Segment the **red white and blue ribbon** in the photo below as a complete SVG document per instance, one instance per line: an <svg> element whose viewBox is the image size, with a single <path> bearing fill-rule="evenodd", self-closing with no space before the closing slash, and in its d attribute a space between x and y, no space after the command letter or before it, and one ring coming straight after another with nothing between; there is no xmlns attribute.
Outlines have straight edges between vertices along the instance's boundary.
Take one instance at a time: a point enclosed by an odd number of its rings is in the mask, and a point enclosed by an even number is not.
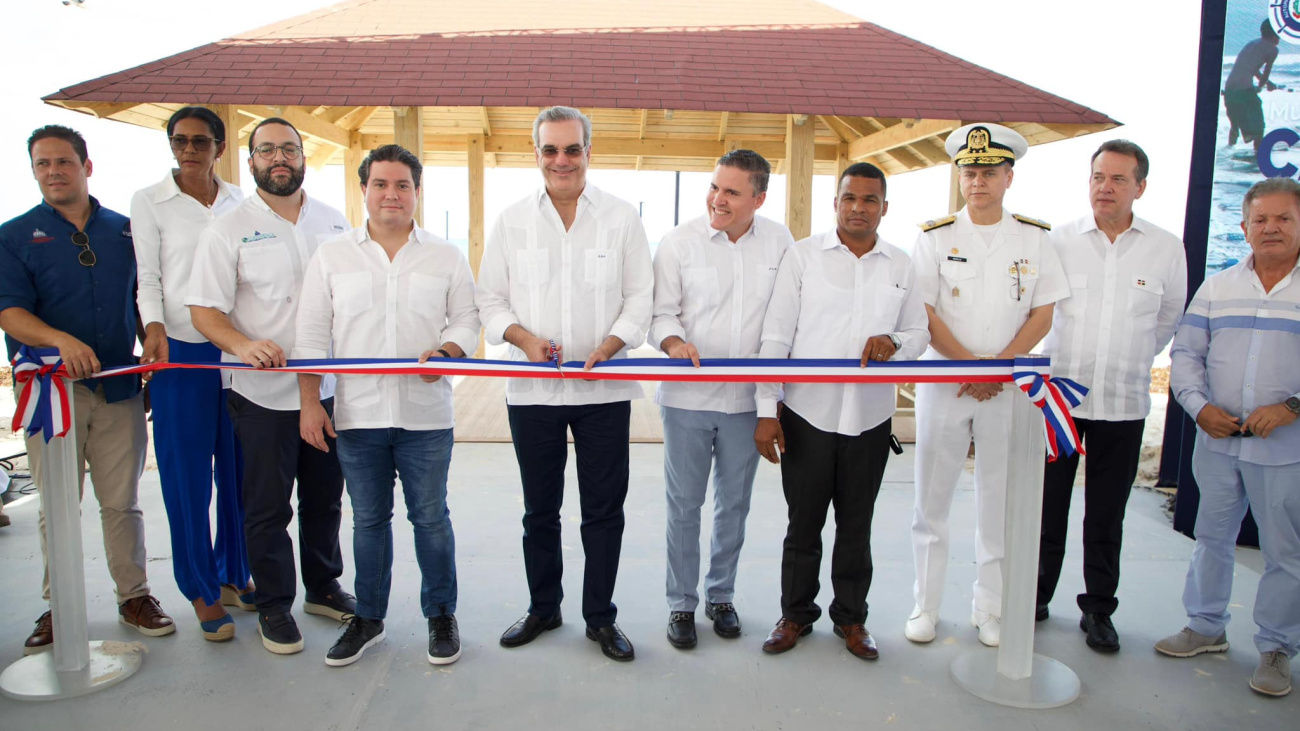
<svg viewBox="0 0 1300 731"><path fill-rule="evenodd" d="M69 377L56 349L42 350L21 346L13 362L13 376L16 384L26 384L26 388L19 389L20 393L11 429L15 432L25 428L27 437L40 433L47 443L54 437L62 437L67 433L71 420L71 407L66 381Z"/></svg>
<svg viewBox="0 0 1300 731"><path fill-rule="evenodd" d="M1049 461L1055 461L1060 453L1070 456L1076 453L1084 454L1077 430L1069 412L1072 407L1077 407L1089 389L1068 378L1052 378L1035 370L1020 367L1023 359L1017 358L1013 375L1016 385L1043 411L1045 432Z"/></svg>
<svg viewBox="0 0 1300 731"><path fill-rule="evenodd" d="M1072 454L1080 447L1067 402L1075 406L1087 389L1067 379L1051 379L1048 357L1028 356L1014 359L958 361L943 360L870 362L864 368L858 360L832 359L701 359L698 369L689 360L660 358L616 359L597 363L591 371L583 371L583 361L537 363L463 358L435 358L421 364L412 359L353 359L295 360L280 368L260 369L242 363L166 363L107 368L94 376L105 377L179 368L352 375L426 375L605 380L705 382L897 384L902 383L1017 383L1044 412L1050 459L1061 453Z"/></svg>

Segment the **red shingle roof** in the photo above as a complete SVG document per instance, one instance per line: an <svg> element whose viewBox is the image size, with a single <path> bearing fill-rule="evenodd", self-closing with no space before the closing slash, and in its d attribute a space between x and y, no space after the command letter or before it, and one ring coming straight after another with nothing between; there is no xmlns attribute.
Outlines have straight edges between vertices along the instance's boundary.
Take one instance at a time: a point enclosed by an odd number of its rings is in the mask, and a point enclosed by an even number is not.
<svg viewBox="0 0 1300 731"><path fill-rule="evenodd" d="M1114 123L1105 115L965 61L869 22L831 26L696 30L513 31L495 34L375 36L365 37L246 37L229 39L64 89L47 97L45 101L76 101L293 105L442 106L571 106L837 115L859 117L929 118L1076 124Z"/></svg>

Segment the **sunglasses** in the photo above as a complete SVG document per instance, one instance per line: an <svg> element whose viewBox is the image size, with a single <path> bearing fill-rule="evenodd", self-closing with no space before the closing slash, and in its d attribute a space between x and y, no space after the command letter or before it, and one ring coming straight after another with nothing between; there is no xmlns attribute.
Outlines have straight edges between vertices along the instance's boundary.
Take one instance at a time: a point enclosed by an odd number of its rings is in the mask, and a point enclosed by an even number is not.
<svg viewBox="0 0 1300 731"><path fill-rule="evenodd" d="M254 148L255 152L264 159L269 160L274 159L277 150L283 153L284 157L288 160L296 160L301 154L303 148L295 143L286 143L278 145L267 142L259 145Z"/></svg>
<svg viewBox="0 0 1300 731"><path fill-rule="evenodd" d="M72 243L81 249L78 254L78 260L81 265L87 267L92 267L96 264L97 260L95 253L89 248L90 244L88 235L83 231L77 231L71 235L71 239Z"/></svg>
<svg viewBox="0 0 1300 731"><path fill-rule="evenodd" d="M197 152L205 152L211 149L214 143L219 143L222 141L206 136L200 136L188 137L184 135L174 135L169 137L170 146L176 152L184 152L191 144Z"/></svg>
<svg viewBox="0 0 1300 731"><path fill-rule="evenodd" d="M562 149L563 153L568 157L576 157L581 155L588 147L581 145L571 145ZM549 159L555 158L561 150L561 149L551 145L547 145L540 148L541 157Z"/></svg>

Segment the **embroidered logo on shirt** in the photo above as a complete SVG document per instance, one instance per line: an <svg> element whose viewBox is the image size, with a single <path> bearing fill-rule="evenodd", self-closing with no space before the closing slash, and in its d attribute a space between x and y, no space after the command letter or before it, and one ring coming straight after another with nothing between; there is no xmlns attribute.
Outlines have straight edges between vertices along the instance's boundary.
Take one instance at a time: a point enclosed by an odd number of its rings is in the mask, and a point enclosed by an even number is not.
<svg viewBox="0 0 1300 731"><path fill-rule="evenodd" d="M241 238L242 243L251 243L262 240L278 238L274 233L262 233L255 230L252 236Z"/></svg>
<svg viewBox="0 0 1300 731"><path fill-rule="evenodd" d="M38 228L33 231L32 243L45 243L53 241L53 237L49 236L43 231Z"/></svg>
<svg viewBox="0 0 1300 731"><path fill-rule="evenodd" d="M1143 279L1138 279L1137 278L1136 283L1138 286L1145 287L1147 282Z"/></svg>
<svg viewBox="0 0 1300 731"><path fill-rule="evenodd" d="M131 227L129 220L124 226L121 235L126 238L133 238Z"/></svg>
<svg viewBox="0 0 1300 731"><path fill-rule="evenodd" d="M343 232L345 229L343 226L335 224L336 225L331 225L331 228L335 231Z"/></svg>

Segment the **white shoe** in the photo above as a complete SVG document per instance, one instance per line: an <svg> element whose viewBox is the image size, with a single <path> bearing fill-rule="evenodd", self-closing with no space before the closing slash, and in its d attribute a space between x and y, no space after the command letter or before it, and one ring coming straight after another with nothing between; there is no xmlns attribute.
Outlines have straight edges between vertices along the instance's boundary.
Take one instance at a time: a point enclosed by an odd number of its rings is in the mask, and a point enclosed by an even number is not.
<svg viewBox="0 0 1300 731"><path fill-rule="evenodd" d="M976 611L971 614L971 625L979 629L979 641L983 644L990 647L997 647L1000 643L1000 617L984 612Z"/></svg>
<svg viewBox="0 0 1300 731"><path fill-rule="evenodd" d="M936 636L937 611L923 611L916 605L905 626L905 637L909 640L916 643L928 643L934 640Z"/></svg>

